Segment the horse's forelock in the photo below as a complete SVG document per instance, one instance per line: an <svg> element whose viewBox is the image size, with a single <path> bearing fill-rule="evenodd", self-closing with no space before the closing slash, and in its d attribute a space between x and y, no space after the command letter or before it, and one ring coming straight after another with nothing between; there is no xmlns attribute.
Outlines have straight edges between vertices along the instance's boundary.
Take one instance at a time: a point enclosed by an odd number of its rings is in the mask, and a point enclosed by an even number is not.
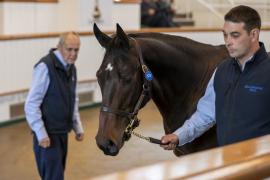
<svg viewBox="0 0 270 180"><path fill-rule="evenodd" d="M114 36L108 47L108 50L119 49L127 49L130 48L126 46L122 39L116 36Z"/></svg>
<svg viewBox="0 0 270 180"><path fill-rule="evenodd" d="M167 36L169 35L157 33L138 33L136 34L128 34L127 37L135 38L140 38L156 41L164 42L163 39ZM126 47L124 42L123 44L123 42L124 40L120 37L117 36L117 34L111 35L112 39L109 45L109 49L115 49L113 48L122 49L128 49L131 47Z"/></svg>

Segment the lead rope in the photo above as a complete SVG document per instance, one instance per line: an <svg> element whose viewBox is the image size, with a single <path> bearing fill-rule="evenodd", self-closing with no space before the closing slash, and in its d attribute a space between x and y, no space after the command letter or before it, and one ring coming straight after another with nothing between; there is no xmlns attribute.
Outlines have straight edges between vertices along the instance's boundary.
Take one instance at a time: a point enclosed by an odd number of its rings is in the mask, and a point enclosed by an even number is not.
<svg viewBox="0 0 270 180"><path fill-rule="evenodd" d="M166 145L169 143L165 143L165 144L161 142L161 140L150 137L147 137L133 131L132 130L132 134L138 137L139 138L143 139L151 143L162 145Z"/></svg>
<svg viewBox="0 0 270 180"><path fill-rule="evenodd" d="M156 144L163 145L167 145L170 143L162 143L161 140L150 137L146 137L140 134L133 131L132 130L132 134L139 138L143 139L151 143ZM182 150L179 148L177 148L177 152L178 151L183 155L188 154L183 150Z"/></svg>

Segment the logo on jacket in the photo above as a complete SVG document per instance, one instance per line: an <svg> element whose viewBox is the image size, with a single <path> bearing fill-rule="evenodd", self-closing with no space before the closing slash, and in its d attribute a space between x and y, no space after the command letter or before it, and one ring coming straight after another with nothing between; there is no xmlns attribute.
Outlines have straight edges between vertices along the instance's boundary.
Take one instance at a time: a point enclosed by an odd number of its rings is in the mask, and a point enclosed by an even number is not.
<svg viewBox="0 0 270 180"><path fill-rule="evenodd" d="M249 92L253 92L256 93L263 90L263 87L262 86L250 85L245 85L244 88L249 90Z"/></svg>

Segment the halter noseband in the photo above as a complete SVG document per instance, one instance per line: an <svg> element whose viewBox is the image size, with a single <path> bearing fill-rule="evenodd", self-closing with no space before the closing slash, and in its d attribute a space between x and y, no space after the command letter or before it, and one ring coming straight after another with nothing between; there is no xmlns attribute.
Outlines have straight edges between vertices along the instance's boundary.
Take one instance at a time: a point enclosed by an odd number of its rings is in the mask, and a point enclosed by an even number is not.
<svg viewBox="0 0 270 180"><path fill-rule="evenodd" d="M128 125L125 130L124 135L124 140L126 141L130 139L132 131L137 127L139 126L139 124L140 120L137 117L137 115L143 102L145 99L145 98L150 96L151 86L151 81L153 80L153 76L151 72L144 62L142 55L141 49L137 42L134 38L131 37L132 41L133 39L135 43L136 52L137 51L139 56L139 60L142 70L144 74L144 82L142 86L143 89L139 98L137 102L133 111L134 112L128 112L123 110L115 109L111 108L107 106L101 106L100 112L101 111L102 112L111 113L120 116L128 117L129 121L130 120Z"/></svg>

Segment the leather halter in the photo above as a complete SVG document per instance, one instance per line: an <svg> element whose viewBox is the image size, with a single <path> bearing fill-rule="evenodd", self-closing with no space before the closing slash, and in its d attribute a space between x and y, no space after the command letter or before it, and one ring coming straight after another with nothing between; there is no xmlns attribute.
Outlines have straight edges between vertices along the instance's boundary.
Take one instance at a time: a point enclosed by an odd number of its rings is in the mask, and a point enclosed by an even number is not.
<svg viewBox="0 0 270 180"><path fill-rule="evenodd" d="M143 89L137 102L133 111L134 112L128 112L123 110L115 109L112 108L107 106L102 105L100 110L101 112L110 113L120 116L128 117L129 121L129 123L125 130L124 135L124 140L126 141L130 139L132 131L137 127L139 126L139 122L141 121L137 118L137 115L143 102L147 97L152 96L150 95L151 89L151 82L153 78L152 74L148 67L146 65L143 59L141 49L139 45L135 39L131 37L131 38L135 43L135 47L137 52L139 56L139 60L142 70L142 71L144 74L144 82L142 86Z"/></svg>

